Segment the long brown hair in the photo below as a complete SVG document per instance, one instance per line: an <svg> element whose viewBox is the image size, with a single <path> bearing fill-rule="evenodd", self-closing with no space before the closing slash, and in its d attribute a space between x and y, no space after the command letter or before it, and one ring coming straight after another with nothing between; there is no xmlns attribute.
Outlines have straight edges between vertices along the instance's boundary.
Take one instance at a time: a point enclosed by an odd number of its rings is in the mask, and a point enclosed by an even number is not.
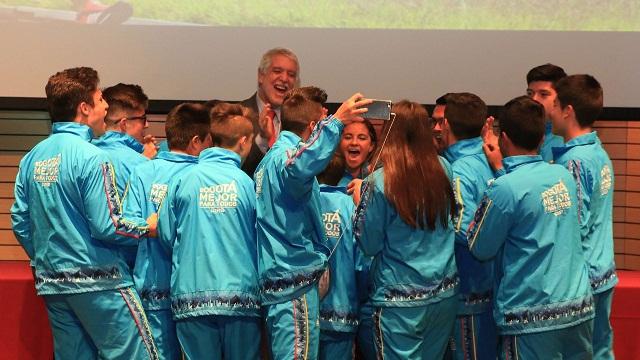
<svg viewBox="0 0 640 360"><path fill-rule="evenodd" d="M432 135L428 120L428 114L426 109L418 103L403 100L393 105L392 110L395 115L395 119L391 128L391 121L386 122L382 132L382 136L388 135L386 143L380 150L380 160L383 165L385 196L394 207L402 219L411 227L423 229L427 228L434 230L438 219L444 228L455 210L455 202L451 183L442 166L432 141Z"/></svg>

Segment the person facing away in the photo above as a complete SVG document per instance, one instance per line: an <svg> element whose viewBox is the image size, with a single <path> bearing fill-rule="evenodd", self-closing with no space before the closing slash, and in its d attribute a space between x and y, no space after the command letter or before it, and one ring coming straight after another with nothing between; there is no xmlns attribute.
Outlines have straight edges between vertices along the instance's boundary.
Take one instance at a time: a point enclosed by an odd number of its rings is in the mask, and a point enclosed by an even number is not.
<svg viewBox="0 0 640 360"><path fill-rule="evenodd" d="M184 175L190 167L196 164L201 151L211 146L209 110L200 104L182 103L170 111L165 122L165 130L169 150L158 153L157 157L136 167L131 174L127 193L123 201L123 212L128 219L145 218L157 212L169 189L170 182ZM171 250L156 238L148 237L140 241L137 251L136 261L133 271L134 283L142 301L161 359L176 359L180 357L180 350L170 306Z"/></svg>
<svg viewBox="0 0 640 360"><path fill-rule="evenodd" d="M404 100L393 105L394 120L387 122L382 132L387 137L386 144L380 150L381 167L370 174L354 192L354 199L358 205L354 222L356 238L365 255L374 257L370 274L371 289L369 296L374 307L373 317L376 354L378 358L409 359L442 359L455 321L459 282L454 254L454 231L451 217L456 207L451 183L451 169L449 163L436 152L426 109L420 104Z"/></svg>
<svg viewBox="0 0 640 360"><path fill-rule="evenodd" d="M55 357L61 359L95 358L100 357L119 359L158 359L157 350L150 332L145 314L133 285L131 274L120 250L124 245L134 245L156 226L154 217L137 222L123 218L120 212L120 201L115 184L113 170L106 153L90 143L91 139L105 132L104 120L108 107L98 87L99 79L96 70L86 67L65 69L51 76L45 88L52 124L52 134L29 151L21 161L15 185L15 202L11 209L12 226L16 237L27 253L34 269L36 291L44 300L48 313L53 337Z"/></svg>
<svg viewBox="0 0 640 360"><path fill-rule="evenodd" d="M248 109L237 104L219 103L211 109L211 137L213 146L200 152L198 163L190 168L188 172L171 183L169 192L159 211L158 229L159 239L164 245L172 248L171 301L179 341L187 359L201 359L209 357L220 359L257 359L259 355L260 323L260 304L257 267L257 250L255 228L255 197L254 182L239 168L251 149L253 132Z"/></svg>
<svg viewBox="0 0 640 360"><path fill-rule="evenodd" d="M507 102L500 118L499 150L504 156L503 165L505 173L489 185L469 227L467 237L470 251L480 261L494 259L494 316L500 335L499 357L506 359L550 359L554 358L589 359L592 355L591 341L594 306L581 244L577 211L578 205L575 180L563 166L546 163L538 153L545 131L545 114L543 105L525 95Z"/></svg>
<svg viewBox="0 0 640 360"><path fill-rule="evenodd" d="M106 131L103 135L96 139L92 140L93 144L106 152L113 166L115 175L115 182L119 197L124 199L129 178L133 169L139 165L150 160L143 155L144 147L142 143L144 129L148 126L145 112L148 105L148 98L139 85L120 84L104 89L104 97L109 106L105 119ZM134 268L137 250L137 246L123 248L123 252L130 269Z"/></svg>
<svg viewBox="0 0 640 360"><path fill-rule="evenodd" d="M285 359L307 356L312 359L317 357L319 333L318 323L319 305L317 282L327 265L329 249L322 223L319 186L316 177L331 159L339 142L344 126L354 121L362 121L360 115L368 109L362 107L372 102L356 93L341 105L334 115L327 117L323 104L327 97L324 91L315 87L293 89L286 97L282 106L283 130L275 144L262 160L255 173L258 250L258 266L262 301L271 355L274 359Z"/></svg>
<svg viewBox="0 0 640 360"><path fill-rule="evenodd" d="M454 222L456 262L460 279L460 288L458 314L453 336L454 359L496 359L497 334L492 312L493 286L493 261L479 261L472 256L468 248L466 237L466 231L474 216L475 211L490 181L494 176L483 151L483 141L480 135L487 119L487 106L477 95L469 93L449 93L446 97L446 106L443 120L438 124L442 129L443 156L451 163L453 178L452 184L457 206Z"/></svg>
<svg viewBox="0 0 640 360"><path fill-rule="evenodd" d="M614 175L613 166L597 134L593 129L593 124L600 114L603 104L603 90L598 81L591 75L572 75L558 81L554 86L558 94L554 109L551 115L554 133L563 137L565 142L564 146L553 148L554 162L564 166L571 172L578 186L578 214L581 227L582 244L589 270L589 275L595 303L595 313L593 339L594 359L613 359L613 332L609 321L614 287L618 281L615 269L613 241L613 207Z"/></svg>

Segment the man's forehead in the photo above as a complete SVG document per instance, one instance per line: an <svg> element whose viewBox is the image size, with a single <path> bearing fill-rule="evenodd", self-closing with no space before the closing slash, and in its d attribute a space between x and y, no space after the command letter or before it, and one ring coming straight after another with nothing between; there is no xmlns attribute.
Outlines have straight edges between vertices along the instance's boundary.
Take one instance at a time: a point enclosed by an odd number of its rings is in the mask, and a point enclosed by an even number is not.
<svg viewBox="0 0 640 360"><path fill-rule="evenodd" d="M534 81L528 84L528 89L533 90L545 90L554 91L552 82L550 81Z"/></svg>

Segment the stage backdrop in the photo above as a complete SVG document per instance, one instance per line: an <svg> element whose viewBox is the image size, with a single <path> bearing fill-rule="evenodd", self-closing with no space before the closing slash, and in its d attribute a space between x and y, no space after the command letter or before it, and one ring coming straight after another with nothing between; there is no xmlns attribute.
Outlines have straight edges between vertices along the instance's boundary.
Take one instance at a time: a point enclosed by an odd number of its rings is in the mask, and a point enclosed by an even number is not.
<svg viewBox="0 0 640 360"><path fill-rule="evenodd" d="M592 73L604 84L607 107L638 107L637 90L640 84L640 67L636 66L640 53L640 4L637 0L552 2L540 0L395 0L320 0L311 2L299 0L215 0L201 1L145 0L125 2L105 1L101 4L79 0L0 0L1 51L0 56L0 97L43 97L46 78L59 69L82 65L95 67L101 73L104 86L125 82L141 84L152 99L244 99L255 91L258 59L265 50L277 46L289 47L299 54L303 84L314 84L327 89L331 101L340 101L357 89L370 97L395 99L406 98L429 104L446 91L473 91L492 105L502 104L516 95L524 93L526 72L533 66L548 62L560 64L570 73Z"/></svg>

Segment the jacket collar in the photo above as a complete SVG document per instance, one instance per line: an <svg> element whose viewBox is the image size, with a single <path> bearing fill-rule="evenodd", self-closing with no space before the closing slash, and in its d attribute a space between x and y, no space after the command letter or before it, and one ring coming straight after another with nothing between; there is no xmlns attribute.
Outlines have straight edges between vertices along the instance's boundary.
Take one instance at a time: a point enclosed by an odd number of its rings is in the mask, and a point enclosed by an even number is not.
<svg viewBox="0 0 640 360"><path fill-rule="evenodd" d="M471 155L479 154L483 154L482 146L482 142L483 142L481 137L473 137L475 138L466 139L457 141L456 143L448 147L443 154L447 161L452 162L463 157Z"/></svg>
<svg viewBox="0 0 640 360"><path fill-rule="evenodd" d="M85 140L90 141L93 137L93 131L89 126L75 122L56 122L52 124L52 134L61 133L68 133L73 134L79 136Z"/></svg>
<svg viewBox="0 0 640 360"><path fill-rule="evenodd" d="M565 146L551 148L553 153L554 158L563 154L570 150L572 148L585 145L599 144L600 142L596 131L595 131L573 138L563 145Z"/></svg>
<svg viewBox="0 0 640 360"><path fill-rule="evenodd" d="M513 171L518 167L522 165L531 163L540 162L544 161L540 155L520 155L518 156L511 156L503 159L503 164L506 172L509 173Z"/></svg>
<svg viewBox="0 0 640 360"><path fill-rule="evenodd" d="M241 159L239 155L233 151L226 149L218 147L212 147L201 151L199 158L199 162L204 162L208 163L213 162L220 162L233 164L238 167L240 167Z"/></svg>
<svg viewBox="0 0 640 360"><path fill-rule="evenodd" d="M144 146L135 139L126 133L122 133L117 131L108 131L102 136L97 140L107 143L118 143L126 146L134 150L139 153L142 153L144 150Z"/></svg>
<svg viewBox="0 0 640 360"><path fill-rule="evenodd" d="M169 151L163 151L156 154L156 159L161 159L169 161L179 163L177 162L181 162L198 163L198 157L182 153L173 152Z"/></svg>

